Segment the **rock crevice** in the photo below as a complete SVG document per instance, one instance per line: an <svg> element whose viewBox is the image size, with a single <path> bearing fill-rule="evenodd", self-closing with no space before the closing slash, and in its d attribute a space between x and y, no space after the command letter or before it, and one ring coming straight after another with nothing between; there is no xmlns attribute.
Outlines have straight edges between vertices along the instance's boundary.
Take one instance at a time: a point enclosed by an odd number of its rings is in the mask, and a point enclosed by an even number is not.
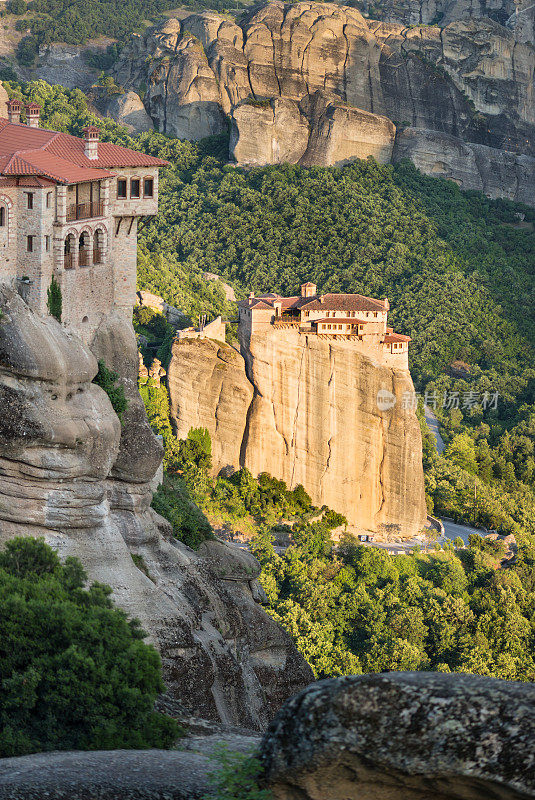
<svg viewBox="0 0 535 800"><path fill-rule="evenodd" d="M206 340L176 340L168 373L172 415L178 436L185 437L191 427L207 427L213 438L213 474L246 466L255 476L264 471L286 482L290 489L301 483L317 506L325 505L346 516L354 531L376 533L386 538L411 536L423 526L426 517L419 425L413 410L404 407L403 397L413 390L409 372L377 365L347 342L334 342L293 331L269 331L253 335L243 342L243 359L233 348ZM391 409L381 410L376 399L380 390L387 390L395 400ZM222 362L219 354L222 348L230 354ZM212 375L225 363L215 382Z"/></svg>

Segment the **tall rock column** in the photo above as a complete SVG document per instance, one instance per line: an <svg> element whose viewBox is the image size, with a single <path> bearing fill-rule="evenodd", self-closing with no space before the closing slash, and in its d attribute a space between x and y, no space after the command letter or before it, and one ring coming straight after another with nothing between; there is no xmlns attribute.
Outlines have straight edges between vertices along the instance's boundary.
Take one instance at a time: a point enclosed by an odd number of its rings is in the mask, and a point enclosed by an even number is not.
<svg viewBox="0 0 535 800"><path fill-rule="evenodd" d="M266 331L252 336L244 353L249 377L255 388L242 449L243 463L254 475L264 470L294 487L301 483L318 506L324 504L345 515L355 531L377 533L388 539L397 536L408 537L419 531L426 519L426 512L419 423L409 401L414 390L409 371L382 366L356 350L351 342L306 335L290 329Z"/></svg>

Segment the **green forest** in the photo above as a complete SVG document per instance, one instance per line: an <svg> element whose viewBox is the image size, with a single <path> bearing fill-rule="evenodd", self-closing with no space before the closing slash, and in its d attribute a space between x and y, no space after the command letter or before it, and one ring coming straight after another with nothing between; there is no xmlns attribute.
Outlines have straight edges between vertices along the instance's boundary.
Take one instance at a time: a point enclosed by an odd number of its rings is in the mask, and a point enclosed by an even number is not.
<svg viewBox="0 0 535 800"><path fill-rule="evenodd" d="M91 116L83 94L36 82L22 87L9 84L9 91L40 102L50 126L77 134L89 120L100 126L102 137L166 158L171 164L162 173L159 217L145 223L140 232L138 282L194 317L200 312L232 314L218 286L202 279L203 270L220 274L243 295L248 290L293 293L304 280L314 280L322 291L352 291L390 299L392 326L411 337L411 370L418 394L434 405L447 447L440 457L422 419L428 511L515 535L520 550L515 564L498 568L504 553L476 537L467 549L458 546L410 556L391 556L348 543L333 551L327 532L340 523L336 510L314 509L303 487L290 491L269 475L254 477L242 470L230 478L210 477L210 441L202 430L177 443L169 423L166 391L147 380L142 389L152 426L165 437L168 476L153 505L172 522L176 537L194 547L211 534L214 523L253 534L272 613L292 634L318 676L382 669L460 670L533 681L535 528L535 384L534 335L535 210L461 190L451 182L424 177L409 163L381 167L372 160L357 162L341 169L282 166L244 170L225 162L226 137L191 144L151 132L132 138L112 122ZM282 525L290 528L292 544L281 557L271 547ZM169 353L169 333L159 324L163 360ZM158 320L141 320L153 330L158 331Z"/></svg>
<svg viewBox="0 0 535 800"><path fill-rule="evenodd" d="M145 635L137 620L128 620L125 614L112 604L110 587L95 583L86 588L87 577L79 561L69 556L62 565L57 554L42 540L27 537L11 539L0 553L0 687L0 758L42 751L170 747L179 735L179 727L174 720L153 710L155 699L163 690L160 656L154 648L143 641Z"/></svg>

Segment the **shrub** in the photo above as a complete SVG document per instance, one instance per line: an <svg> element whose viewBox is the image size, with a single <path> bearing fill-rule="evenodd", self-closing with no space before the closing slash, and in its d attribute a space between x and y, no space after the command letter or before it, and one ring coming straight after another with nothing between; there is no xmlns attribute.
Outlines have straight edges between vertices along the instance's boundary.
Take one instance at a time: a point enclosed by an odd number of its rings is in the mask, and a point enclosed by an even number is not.
<svg viewBox="0 0 535 800"><path fill-rule="evenodd" d="M118 374L108 369L103 361L99 359L98 366L98 372L92 382L96 384L102 388L107 394L114 410L118 417L122 422L122 416L128 405L128 402L125 396L124 388L121 384L116 385L119 378Z"/></svg>
<svg viewBox="0 0 535 800"><path fill-rule="evenodd" d="M62 565L56 553L41 540L17 538L10 541L0 555L0 757L6 757L41 751L170 747L180 731L172 719L154 711L154 700L163 689L159 655L153 647L143 642L143 633L137 620L128 620L124 612L112 606L109 587L96 583L85 589L86 576L79 561L70 557Z"/></svg>
<svg viewBox="0 0 535 800"><path fill-rule="evenodd" d="M34 36L27 36L20 41L17 50L17 59L22 66L32 66L38 54L39 46L37 38ZM24 21L22 21L23 25L24 27Z"/></svg>
<svg viewBox="0 0 535 800"><path fill-rule="evenodd" d="M55 276L52 276L51 282L49 287L47 290L47 308L50 315L56 318L58 322L61 322L62 310L62 295L60 286L56 280Z"/></svg>
<svg viewBox="0 0 535 800"><path fill-rule="evenodd" d="M210 800L271 800L272 794L270 790L260 787L262 768L260 759L255 755L249 755L231 751L225 746L218 747L212 757L217 766L210 774L209 779L213 789Z"/></svg>
<svg viewBox="0 0 535 800"><path fill-rule="evenodd" d="M203 541L214 538L211 526L207 519L191 498L187 487L181 478L167 476L163 484L159 486L153 498L152 505L153 509L171 523L175 537L193 549L197 549Z"/></svg>
<svg viewBox="0 0 535 800"><path fill-rule="evenodd" d="M17 15L22 15L26 12L27 8L27 4L26 4L25 0L9 0L6 6L8 11L12 14Z"/></svg>

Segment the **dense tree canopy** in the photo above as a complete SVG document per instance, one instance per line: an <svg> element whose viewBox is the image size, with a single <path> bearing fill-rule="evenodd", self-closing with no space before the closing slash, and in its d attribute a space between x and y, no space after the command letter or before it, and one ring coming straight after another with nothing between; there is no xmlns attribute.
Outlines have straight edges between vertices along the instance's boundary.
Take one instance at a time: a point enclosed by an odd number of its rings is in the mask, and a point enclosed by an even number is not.
<svg viewBox="0 0 535 800"><path fill-rule="evenodd" d="M10 540L0 555L0 757L50 750L104 749L169 747L179 733L174 720L154 711L154 700L163 689L159 656L155 649L143 642L143 634L136 620L130 620L111 603L109 587L95 583L84 589L86 576L79 561L69 557L63 565L55 552L40 540L22 538Z"/></svg>

